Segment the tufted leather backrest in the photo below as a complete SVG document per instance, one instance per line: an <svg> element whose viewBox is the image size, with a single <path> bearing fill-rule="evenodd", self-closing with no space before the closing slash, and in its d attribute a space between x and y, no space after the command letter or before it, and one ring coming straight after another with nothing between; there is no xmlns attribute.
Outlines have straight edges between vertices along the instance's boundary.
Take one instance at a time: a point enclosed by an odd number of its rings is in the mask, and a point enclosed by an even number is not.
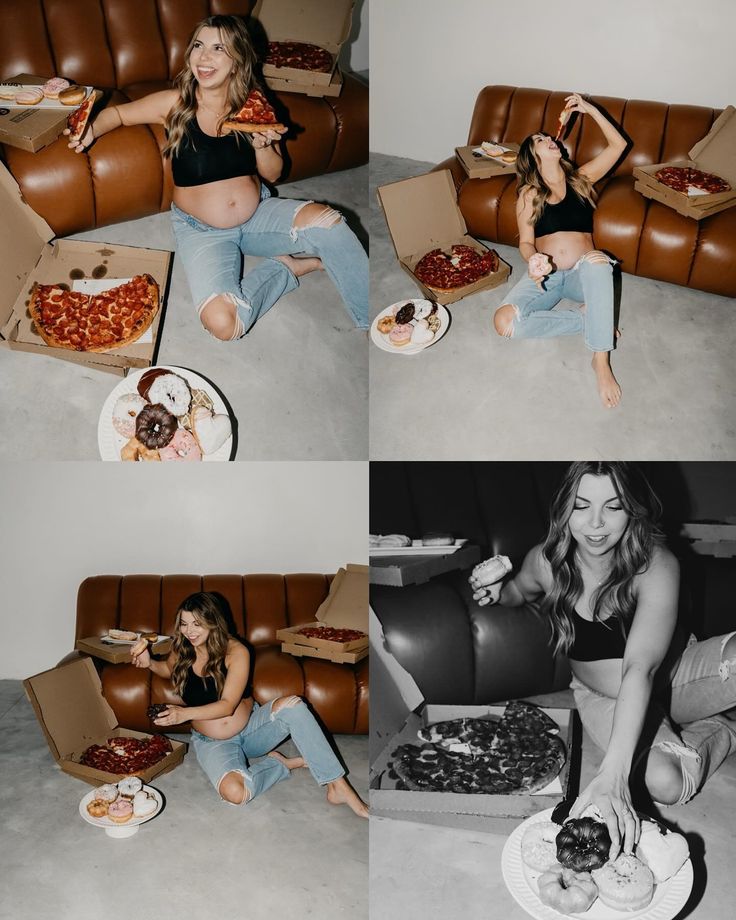
<svg viewBox="0 0 736 920"><path fill-rule="evenodd" d="M80 83L105 88L123 88L132 84L169 82L182 67L184 50L194 26L207 16L217 14L250 15L255 0L4 0L0 5L0 80L22 72L46 76L59 75Z"/></svg>
<svg viewBox="0 0 736 920"><path fill-rule="evenodd" d="M276 631L281 628L301 625L314 621L317 609L328 594L332 575L307 574L200 575L104 575L89 577L82 582L78 590L75 639L104 635L110 627L139 631L155 631L163 635L172 635L177 610L184 598L195 591L210 591L222 593L229 603L237 633L256 647L277 644Z"/></svg>
<svg viewBox="0 0 736 920"><path fill-rule="evenodd" d="M721 110L698 106L673 104L591 95L591 101L601 107L621 128L632 144L625 158L618 165L613 175L631 175L634 166L687 157L688 150L709 131ZM568 93L503 85L483 87L476 100L468 138L468 144L478 144L485 140L518 143L533 132L542 131L555 135L558 117ZM590 118L577 118L565 142L573 161L584 164L603 149L605 141L599 128Z"/></svg>

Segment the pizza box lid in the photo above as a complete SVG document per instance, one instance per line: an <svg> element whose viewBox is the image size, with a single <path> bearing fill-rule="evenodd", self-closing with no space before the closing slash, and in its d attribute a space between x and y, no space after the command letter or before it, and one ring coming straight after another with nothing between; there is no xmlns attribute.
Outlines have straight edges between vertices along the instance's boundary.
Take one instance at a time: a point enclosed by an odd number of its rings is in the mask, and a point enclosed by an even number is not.
<svg viewBox="0 0 736 920"><path fill-rule="evenodd" d="M333 71L341 47L350 35L354 2L350 0L333 0L328 4L321 0L258 0L250 15L263 27L268 41L299 41L317 45L333 55ZM263 77L280 77L302 83L330 84L332 72L319 73L286 67L277 67L263 63Z"/></svg>
<svg viewBox="0 0 736 920"><path fill-rule="evenodd" d="M727 180L732 186L736 186L736 108L728 105L717 118L708 134L692 147L689 153L690 158L697 163L697 168L714 173Z"/></svg>
<svg viewBox="0 0 736 920"><path fill-rule="evenodd" d="M340 568L332 581L328 595L316 611L315 619L325 624L338 628L356 629L368 633L368 623L369 565L347 563L346 567Z"/></svg>

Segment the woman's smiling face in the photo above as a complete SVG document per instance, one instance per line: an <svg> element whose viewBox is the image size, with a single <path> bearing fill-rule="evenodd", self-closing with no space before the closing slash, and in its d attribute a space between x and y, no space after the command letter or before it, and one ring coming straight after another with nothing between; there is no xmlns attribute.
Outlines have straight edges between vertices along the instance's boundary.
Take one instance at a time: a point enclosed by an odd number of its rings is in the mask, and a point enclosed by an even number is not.
<svg viewBox="0 0 736 920"><path fill-rule="evenodd" d="M209 631L206 627L199 623L193 613L185 611L180 613L180 622L179 626L181 634L186 638L195 649L205 645Z"/></svg>
<svg viewBox="0 0 736 920"><path fill-rule="evenodd" d="M629 516L623 507L610 477L585 474L580 480L577 490L573 508L568 523L571 535L581 551L591 556L602 556L611 551L619 542L625 533L629 520Z"/></svg>
<svg viewBox="0 0 736 920"><path fill-rule="evenodd" d="M221 86L231 75L233 63L221 39L219 30L205 25L199 32L192 48L189 61L193 73L198 83L204 88L211 89Z"/></svg>

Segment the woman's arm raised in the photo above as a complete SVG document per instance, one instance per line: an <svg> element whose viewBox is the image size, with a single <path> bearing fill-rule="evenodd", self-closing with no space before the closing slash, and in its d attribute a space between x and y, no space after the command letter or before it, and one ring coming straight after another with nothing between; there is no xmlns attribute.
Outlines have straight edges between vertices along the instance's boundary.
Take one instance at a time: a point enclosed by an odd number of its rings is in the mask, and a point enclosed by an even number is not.
<svg viewBox="0 0 736 920"><path fill-rule="evenodd" d="M604 176L615 164L627 146L626 140L613 123L609 121L599 109L582 98L579 94L575 93L568 97L566 107L570 110L590 115L601 129L607 144L606 148L586 163L581 166L579 171L594 183Z"/></svg>
<svg viewBox="0 0 736 920"><path fill-rule="evenodd" d="M679 588L679 566L675 557L666 549L658 548L648 569L638 577L636 613L629 633L622 665L622 679L616 703L610 740L597 775L580 795L569 815L576 817L591 803L597 806L607 823L612 842L611 854L614 859L622 845L625 853L631 853L639 834L639 821L631 801L629 786L629 775L635 750L640 737L650 699L654 676L668 650L676 626Z"/></svg>
<svg viewBox="0 0 736 920"><path fill-rule="evenodd" d="M72 142L67 145L79 153L89 147L95 139L122 125L151 124L163 124L167 116L179 97L178 90L172 89L154 93L132 102L105 108L87 127L83 135L76 143ZM69 134L68 128L62 133Z"/></svg>

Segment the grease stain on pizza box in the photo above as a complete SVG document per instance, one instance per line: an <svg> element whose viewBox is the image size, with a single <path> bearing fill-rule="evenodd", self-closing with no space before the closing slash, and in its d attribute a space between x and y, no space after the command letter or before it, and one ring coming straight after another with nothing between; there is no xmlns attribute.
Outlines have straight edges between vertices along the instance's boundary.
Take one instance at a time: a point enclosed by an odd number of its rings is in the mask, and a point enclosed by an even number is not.
<svg viewBox="0 0 736 920"><path fill-rule="evenodd" d="M53 230L23 199L19 186L4 165L0 162L0 207L5 217L0 226L0 250L4 253L0 274L0 340L12 349L42 354L124 376L130 368L146 368L156 363L166 292L171 270L171 252L109 243L54 238ZM158 283L160 298L159 308L150 326L151 341L139 341L103 352L83 352L49 346L34 329L28 310L33 284L67 284L71 289L74 279L91 278L129 278L140 274L150 274Z"/></svg>
<svg viewBox="0 0 736 920"><path fill-rule="evenodd" d="M412 270L426 253L437 248L448 251L454 244L465 244L482 254L489 249L467 233L467 227L457 202L456 192L450 171L446 168L379 187L377 191L399 263L427 298L443 305L454 302L477 292L497 287L508 279L511 267L499 257L499 269L472 283L447 292L434 291L418 280Z"/></svg>
<svg viewBox="0 0 736 920"><path fill-rule="evenodd" d="M581 727L576 710L542 707L544 712L558 725L566 750L566 762L557 778L545 788L536 793L511 795L505 794L430 792L397 789L395 780L389 777L389 767L394 750L402 744L420 744L417 731L437 722L464 718L501 720L506 705L442 705L421 703L407 717L402 727L394 734L373 763L370 770L370 808L373 815L451 827L507 834L529 817L577 794L579 757L581 745Z"/></svg>
<svg viewBox="0 0 736 920"><path fill-rule="evenodd" d="M644 196L669 206L684 216L699 220L736 205L736 107L728 106L716 119L707 135L695 144L688 153L690 159L673 161L651 165L634 167L635 189ZM730 191L691 196L676 191L658 182L654 175L662 168L673 167L690 167L714 174L727 181L731 186Z"/></svg>
<svg viewBox="0 0 736 920"><path fill-rule="evenodd" d="M62 771L94 786L119 780L122 776L86 766L79 762L84 751L92 744L104 744L108 737L148 738L152 735L120 727L112 709L103 696L101 683L91 658L84 657L69 662L26 679L23 684L52 754ZM182 762L187 748L185 743L170 739L173 750L156 764L136 773L146 782L172 770Z"/></svg>
<svg viewBox="0 0 736 920"><path fill-rule="evenodd" d="M316 657L340 663L355 663L367 656L369 643L368 630L369 565L349 564L338 570L332 581L329 593L315 613L315 622L279 629L275 635L282 643L282 651L300 657ZM363 637L346 641L338 641L306 636L300 633L301 628L329 626L340 629L358 630L364 633Z"/></svg>
<svg viewBox="0 0 736 920"><path fill-rule="evenodd" d="M256 36L264 47L267 41L296 41L316 45L332 54L332 66L329 72L318 72L289 67L277 67L264 62L262 69L264 78L275 78L291 81L301 86L330 86L341 48L350 35L354 0L331 0L330 4L322 0L258 0L251 14L251 18L258 21L266 36Z"/></svg>

